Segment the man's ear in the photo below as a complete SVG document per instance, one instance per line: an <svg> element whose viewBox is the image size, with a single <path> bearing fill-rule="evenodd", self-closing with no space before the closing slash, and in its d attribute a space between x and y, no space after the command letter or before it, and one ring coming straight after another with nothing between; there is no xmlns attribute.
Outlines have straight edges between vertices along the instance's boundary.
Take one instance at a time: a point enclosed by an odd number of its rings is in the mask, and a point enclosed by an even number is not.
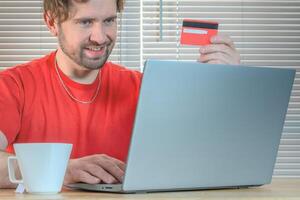
<svg viewBox="0 0 300 200"><path fill-rule="evenodd" d="M55 21L51 16L50 13L44 13L44 20L49 30L53 36L57 36L58 32L57 25Z"/></svg>

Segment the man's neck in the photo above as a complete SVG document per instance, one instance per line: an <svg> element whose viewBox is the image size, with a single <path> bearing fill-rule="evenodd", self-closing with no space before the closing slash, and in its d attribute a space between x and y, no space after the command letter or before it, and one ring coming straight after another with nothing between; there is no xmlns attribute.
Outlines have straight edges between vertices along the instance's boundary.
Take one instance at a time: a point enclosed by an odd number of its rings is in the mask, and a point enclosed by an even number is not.
<svg viewBox="0 0 300 200"><path fill-rule="evenodd" d="M90 70L80 66L72 60L66 55L65 56L64 52L60 49L59 48L56 54L56 59L57 65L62 72L71 79L76 82L84 84L89 84L93 83L96 78L98 74L99 70Z"/></svg>

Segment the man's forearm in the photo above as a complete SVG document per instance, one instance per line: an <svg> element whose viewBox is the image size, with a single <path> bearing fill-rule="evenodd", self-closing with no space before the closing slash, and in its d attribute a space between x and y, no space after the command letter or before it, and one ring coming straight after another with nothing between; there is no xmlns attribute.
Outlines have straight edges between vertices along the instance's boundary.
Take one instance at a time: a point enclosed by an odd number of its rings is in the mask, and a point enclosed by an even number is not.
<svg viewBox="0 0 300 200"><path fill-rule="evenodd" d="M8 174L7 160L8 156L10 156L12 155L5 152L1 151L0 152L0 183L0 188L15 188L16 186L16 184L13 184L9 181ZM16 175L20 174L16 172ZM15 171L17 171L16 169Z"/></svg>

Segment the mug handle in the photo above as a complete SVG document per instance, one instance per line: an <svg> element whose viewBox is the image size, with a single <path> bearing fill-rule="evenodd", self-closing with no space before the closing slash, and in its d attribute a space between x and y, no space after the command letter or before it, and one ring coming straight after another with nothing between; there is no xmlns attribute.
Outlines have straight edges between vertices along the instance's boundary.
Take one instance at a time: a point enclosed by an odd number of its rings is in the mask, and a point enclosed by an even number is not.
<svg viewBox="0 0 300 200"><path fill-rule="evenodd" d="M15 156L9 156L8 159L8 167L9 179L12 183L23 184L23 179L18 180L17 178L16 180L14 166L13 161L16 160L17 162L17 157Z"/></svg>

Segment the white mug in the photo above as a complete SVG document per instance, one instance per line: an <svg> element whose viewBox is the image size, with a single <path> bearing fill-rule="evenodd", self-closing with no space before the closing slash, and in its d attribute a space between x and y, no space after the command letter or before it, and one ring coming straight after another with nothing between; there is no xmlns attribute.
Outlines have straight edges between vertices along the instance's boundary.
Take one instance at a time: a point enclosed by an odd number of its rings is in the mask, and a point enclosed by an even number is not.
<svg viewBox="0 0 300 200"><path fill-rule="evenodd" d="M30 193L47 194L54 194L60 192L61 190L65 174L71 151L72 147L72 144L58 143L15 143L14 146L16 156L12 156L8 157L8 164L9 180L13 183L23 184L25 188L26 192ZM22 179L18 180L16 179L14 169L14 160L17 160L18 164L22 177Z"/></svg>

